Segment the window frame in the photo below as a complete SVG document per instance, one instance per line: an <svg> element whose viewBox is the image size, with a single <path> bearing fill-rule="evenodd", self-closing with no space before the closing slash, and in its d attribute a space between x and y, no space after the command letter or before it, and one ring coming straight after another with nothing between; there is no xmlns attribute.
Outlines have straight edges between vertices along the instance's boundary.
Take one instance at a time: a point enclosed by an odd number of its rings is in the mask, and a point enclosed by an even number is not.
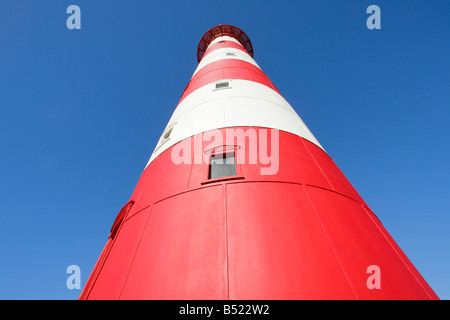
<svg viewBox="0 0 450 320"><path fill-rule="evenodd" d="M210 155L209 156L205 171L206 180L202 181L201 185L212 183L233 180L245 179L242 174L242 170L240 161L238 160L239 155L238 151L240 147L236 145L232 146L221 146L210 149L212 151L206 150L205 153ZM215 178L211 179L210 177L211 165L211 158L218 155L222 155L222 158L226 158L228 154L229 155L234 155L236 175L232 176L228 176Z"/></svg>
<svg viewBox="0 0 450 320"><path fill-rule="evenodd" d="M231 82L230 80L221 80L214 83L214 87L213 91L217 91L221 90L232 89ZM225 86L221 86L220 85L225 85L223 84L228 84ZM219 84L219 87L216 86L218 86Z"/></svg>
<svg viewBox="0 0 450 320"><path fill-rule="evenodd" d="M159 149L168 141L169 141L172 134L174 128L177 123L178 122L174 122L164 130L163 134L161 136L160 140L157 145L153 153L156 153L158 149Z"/></svg>

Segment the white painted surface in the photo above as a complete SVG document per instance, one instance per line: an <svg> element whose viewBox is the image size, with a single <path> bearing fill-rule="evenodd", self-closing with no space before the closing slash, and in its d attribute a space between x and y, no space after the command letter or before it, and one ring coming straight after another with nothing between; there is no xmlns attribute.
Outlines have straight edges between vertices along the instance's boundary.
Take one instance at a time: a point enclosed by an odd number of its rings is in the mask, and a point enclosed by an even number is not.
<svg viewBox="0 0 450 320"><path fill-rule="evenodd" d="M183 100L175 110L152 155L147 165L153 161L157 156L178 142L197 134L215 129L239 126L253 126L277 129L300 136L323 148L290 105L279 93L264 85L248 80L229 79L230 88L216 89L214 84L228 79L223 79L204 86L194 91ZM164 135L169 128L173 128L168 140L164 139Z"/></svg>
<svg viewBox="0 0 450 320"><path fill-rule="evenodd" d="M232 37L228 36L221 36L217 38L216 38L212 41L211 42L208 46L209 47L216 43L220 42L221 41L231 41L240 44L242 46L238 40Z"/></svg>

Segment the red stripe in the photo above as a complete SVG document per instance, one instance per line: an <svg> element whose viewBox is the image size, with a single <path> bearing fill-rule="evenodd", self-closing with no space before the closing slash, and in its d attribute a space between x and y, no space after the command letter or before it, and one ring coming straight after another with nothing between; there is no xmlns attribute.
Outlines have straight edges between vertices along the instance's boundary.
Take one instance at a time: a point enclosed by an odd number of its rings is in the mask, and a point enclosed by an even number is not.
<svg viewBox="0 0 450 320"><path fill-rule="evenodd" d="M202 68L196 73L188 84L181 98L179 103L191 93L201 87L210 83L223 79L236 79L253 81L264 85L274 90L279 93L277 89L267 76L266 76L262 70L252 64L242 60L234 59L223 59L211 63Z"/></svg>
<svg viewBox="0 0 450 320"><path fill-rule="evenodd" d="M238 49L248 54L248 53L244 47L242 45L232 41L220 41L210 46L209 46L205 52L202 58L202 59L208 54L215 50L225 48L231 48Z"/></svg>
<svg viewBox="0 0 450 320"><path fill-rule="evenodd" d="M278 171L274 175L262 176L260 169L267 166L258 160L253 164L249 163L250 151L256 147L249 142L231 142L242 147L235 149L237 171L242 179L226 178L208 182L209 160L191 164L187 163L175 164L172 157L173 146L158 156L143 173L131 197L135 204L114 239L113 245L107 245L88 282L80 299L110 299L203 300L214 299L248 300L357 299L408 300L439 299L380 222L368 209L364 202L332 160L322 149L308 141L293 134L279 131L278 151ZM203 155L212 142L202 138L202 133L186 140L190 149ZM367 272L368 267L374 265L381 269L381 290L368 288L372 274ZM236 127L235 130L254 130L259 142L263 128L255 127ZM268 154L275 155L271 141L267 146ZM223 138L230 128L221 128ZM190 153L190 159L194 161L195 155Z"/></svg>

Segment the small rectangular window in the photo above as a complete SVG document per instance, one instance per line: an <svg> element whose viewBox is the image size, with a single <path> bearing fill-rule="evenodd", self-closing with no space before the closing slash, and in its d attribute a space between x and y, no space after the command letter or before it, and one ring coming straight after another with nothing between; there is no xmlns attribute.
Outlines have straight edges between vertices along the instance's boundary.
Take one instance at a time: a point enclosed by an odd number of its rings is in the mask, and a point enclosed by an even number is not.
<svg viewBox="0 0 450 320"><path fill-rule="evenodd" d="M174 127L176 124L176 122L175 122L169 126L163 133L162 137L161 137L159 142L157 146L154 151L155 154L157 150L168 141L169 141L170 137Z"/></svg>
<svg viewBox="0 0 450 320"><path fill-rule="evenodd" d="M210 162L209 175L209 179L214 179L223 177L236 176L236 170L235 153L226 153L228 154L223 154L211 155Z"/></svg>
<svg viewBox="0 0 450 320"><path fill-rule="evenodd" d="M228 82L224 82L216 83L215 87L216 89L227 88L229 87L229 82L227 81Z"/></svg>
<svg viewBox="0 0 450 320"><path fill-rule="evenodd" d="M164 139L169 139L171 133L173 128L170 128L164 135Z"/></svg>

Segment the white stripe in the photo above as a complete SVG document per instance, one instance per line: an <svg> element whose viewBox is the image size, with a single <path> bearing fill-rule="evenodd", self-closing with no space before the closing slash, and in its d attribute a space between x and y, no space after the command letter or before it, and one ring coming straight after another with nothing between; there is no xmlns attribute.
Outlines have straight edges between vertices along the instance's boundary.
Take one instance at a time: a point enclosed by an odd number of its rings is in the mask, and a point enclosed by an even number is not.
<svg viewBox="0 0 450 320"><path fill-rule="evenodd" d="M253 126L271 128L292 133L310 141L323 149L320 144L287 101L277 92L266 86L253 81L233 79L229 80L230 88L215 89L215 83L226 81L225 79L204 86L189 94L178 106L174 112L149 161L147 166L160 154L178 142L197 134L215 129L239 126ZM169 138L164 137L169 130L171 130Z"/></svg>

